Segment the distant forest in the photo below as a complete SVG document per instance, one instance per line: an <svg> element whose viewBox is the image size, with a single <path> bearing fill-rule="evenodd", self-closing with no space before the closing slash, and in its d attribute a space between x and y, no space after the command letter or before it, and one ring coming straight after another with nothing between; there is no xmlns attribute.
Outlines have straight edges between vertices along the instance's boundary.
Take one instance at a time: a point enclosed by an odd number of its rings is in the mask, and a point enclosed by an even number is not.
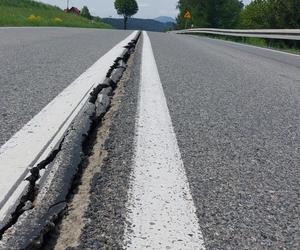
<svg viewBox="0 0 300 250"><path fill-rule="evenodd" d="M128 21L127 28L130 30L144 30L149 31L164 32L169 30L173 30L175 28L175 24L170 22L166 23L159 22L151 19L147 19L129 18ZM103 18L102 21L112 26L117 29L123 29L124 25L123 24L123 19L117 18Z"/></svg>
<svg viewBox="0 0 300 250"><path fill-rule="evenodd" d="M255 0L245 7L241 0L179 0L178 4L178 8L180 12L177 21L178 28L182 29L185 27L186 21L183 17L186 10L189 10L192 14L192 18L188 23L189 27L193 24L194 27L223 28L242 28L251 29L270 28L274 29L279 28L300 28L300 0Z"/></svg>

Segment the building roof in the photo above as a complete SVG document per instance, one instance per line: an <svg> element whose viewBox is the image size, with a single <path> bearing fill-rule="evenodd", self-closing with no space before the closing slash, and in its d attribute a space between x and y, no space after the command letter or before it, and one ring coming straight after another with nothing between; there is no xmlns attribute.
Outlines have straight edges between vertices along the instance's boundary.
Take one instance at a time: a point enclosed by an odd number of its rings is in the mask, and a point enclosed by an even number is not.
<svg viewBox="0 0 300 250"><path fill-rule="evenodd" d="M67 13L74 13L78 15L80 15L80 11L81 12L78 8L74 7L72 7L68 9L63 10Z"/></svg>

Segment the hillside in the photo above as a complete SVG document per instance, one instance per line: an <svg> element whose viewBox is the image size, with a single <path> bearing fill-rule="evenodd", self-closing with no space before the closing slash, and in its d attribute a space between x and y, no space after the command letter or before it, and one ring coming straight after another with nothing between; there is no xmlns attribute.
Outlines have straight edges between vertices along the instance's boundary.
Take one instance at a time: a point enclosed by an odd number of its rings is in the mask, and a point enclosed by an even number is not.
<svg viewBox="0 0 300 250"><path fill-rule="evenodd" d="M160 16L156 18L153 20L163 23L176 23L176 20L174 18L166 16Z"/></svg>
<svg viewBox="0 0 300 250"><path fill-rule="evenodd" d="M102 22L91 21L85 18L71 14L64 13L64 11L57 7L42 3L30 0L0 0L0 26L55 26L78 27L101 28L110 28L111 26L106 24Z"/></svg>
<svg viewBox="0 0 300 250"><path fill-rule="evenodd" d="M172 29L174 29L175 25L174 23L164 23L156 21L152 19L145 19L132 18L128 19L128 24L127 26L129 30L143 30L150 31L163 32ZM103 18L102 20L106 23L107 23L113 26L114 28L119 29L123 29L123 19L115 18Z"/></svg>

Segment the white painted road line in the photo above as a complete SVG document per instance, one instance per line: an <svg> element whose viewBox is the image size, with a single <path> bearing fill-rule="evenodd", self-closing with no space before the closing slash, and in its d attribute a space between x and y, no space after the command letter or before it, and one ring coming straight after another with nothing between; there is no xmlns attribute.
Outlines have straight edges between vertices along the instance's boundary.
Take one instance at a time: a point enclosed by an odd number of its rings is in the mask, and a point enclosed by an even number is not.
<svg viewBox="0 0 300 250"><path fill-rule="evenodd" d="M275 48L266 48L253 45L242 43L231 41L226 40L222 40L206 37L206 38L217 41L221 41L225 43L228 43L240 46L242 47L243 46L257 49L275 53L287 55L289 56L300 57L300 55L298 54L294 54L291 52L289 52L281 51ZM199 36L194 36L192 37L199 38Z"/></svg>
<svg viewBox="0 0 300 250"><path fill-rule="evenodd" d="M134 167L129 194L129 198L127 206L127 219L130 223L126 226L124 244L127 249L205 249L203 240L196 214L196 210L194 205L177 142L156 64L153 53L150 40L146 32L143 32L143 46L141 72L141 79L139 97L138 116L136 126L136 152L134 162Z"/></svg>
<svg viewBox="0 0 300 250"><path fill-rule="evenodd" d="M93 88L99 83L104 80L109 69L113 64L115 59L121 55L124 51L124 47L136 36L137 32L134 32L110 50L85 72L80 76L62 92L8 141L0 148L0 225L7 216L8 212L13 208L25 188L27 181L24 183L24 179L28 173L30 168L35 166L39 162L47 157L52 150L61 139L63 135L75 117L89 98L89 94Z"/></svg>

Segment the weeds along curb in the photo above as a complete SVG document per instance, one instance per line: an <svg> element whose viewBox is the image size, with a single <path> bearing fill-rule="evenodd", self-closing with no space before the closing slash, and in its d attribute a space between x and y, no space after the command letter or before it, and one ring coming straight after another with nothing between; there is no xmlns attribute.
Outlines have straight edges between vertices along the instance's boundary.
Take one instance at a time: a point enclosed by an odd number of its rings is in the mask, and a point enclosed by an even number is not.
<svg viewBox="0 0 300 250"><path fill-rule="evenodd" d="M105 80L94 88L90 95L89 100L74 120L61 141L49 156L35 168L31 169L31 173L28 179L30 183L27 194L22 198L22 202L17 208L10 221L0 230L0 249L36 249L42 246L44 237L49 232L53 229L58 218L64 211L67 205L67 198L72 189L72 184L77 175L82 169L82 163L89 155L91 139L94 129L100 125L102 119L110 107L113 92L117 87L118 83L127 67L127 62L134 50L141 34L140 31L135 38L126 46L124 52L114 62L107 74Z"/></svg>

